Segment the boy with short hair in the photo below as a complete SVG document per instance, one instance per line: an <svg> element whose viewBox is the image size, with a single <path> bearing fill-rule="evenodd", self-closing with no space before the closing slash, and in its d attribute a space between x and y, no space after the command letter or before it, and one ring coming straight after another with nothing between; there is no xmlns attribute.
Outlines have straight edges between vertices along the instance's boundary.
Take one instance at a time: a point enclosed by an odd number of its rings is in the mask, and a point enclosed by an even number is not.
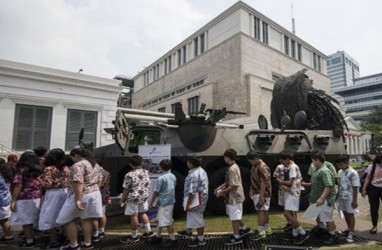
<svg viewBox="0 0 382 250"><path fill-rule="evenodd" d="M124 189L121 198L121 204L125 204L125 215L130 216L131 224L131 235L125 239L121 239L121 243L134 242L139 241L138 232L138 216L144 225L145 233L140 237L144 238L148 238L154 234L151 230L151 226L147 214L145 213L148 209L148 204L147 200L149 195L150 179L148 171L142 168L142 156L133 156L130 160L130 165L132 170L125 175L123 186Z"/></svg>
<svg viewBox="0 0 382 250"><path fill-rule="evenodd" d="M280 163L276 168L273 174L273 178L275 178L275 180L280 179L280 180L285 181L289 180L289 169L282 164L281 165L281 161L279 158L279 163ZM285 206L285 192L289 190L291 188L283 185L277 185L279 186L278 195L278 205L284 208ZM289 221L288 220L286 217L287 223L284 228L283 227L284 232L291 233L292 231L292 227Z"/></svg>
<svg viewBox="0 0 382 250"><path fill-rule="evenodd" d="M355 210L358 206L357 200L358 198L358 190L360 186L360 179L357 171L352 168L349 164L349 158L346 154L336 159L335 161L337 165L340 169L338 173L338 183L339 185L337 197L338 207L339 210L343 211L348 228L340 234L347 237L346 240L350 243L354 242L355 218L354 216Z"/></svg>
<svg viewBox="0 0 382 250"><path fill-rule="evenodd" d="M233 245L242 243L242 236L249 234L251 230L244 223L242 219L243 209L242 203L243 203L245 199L244 192L242 184L240 168L238 166L235 161L237 155L236 151L232 149L227 149L224 154L224 160L228 165L228 169L226 173L224 188L217 190L217 197L227 196L226 203L226 211L229 218L232 222L233 234L230 239L223 243L226 245Z"/></svg>
<svg viewBox="0 0 382 250"><path fill-rule="evenodd" d="M289 190L285 192L285 202L284 215L292 225L292 235L293 243L296 245L302 244L305 240L309 238L305 231L301 226L297 218L297 213L299 210L300 199L301 193L301 182L302 178L300 170L298 166L294 163L293 158L293 154L288 152L282 152L280 155L280 161L283 165L289 169L289 180L276 179L280 185L286 186L290 188Z"/></svg>
<svg viewBox="0 0 382 250"><path fill-rule="evenodd" d="M177 233L182 236L192 236L192 229L196 228L198 233L197 237L187 245L192 248L197 247L204 246L206 242L204 235L204 226L205 224L203 216L207 203L208 199L208 177L205 171L201 166L201 159L194 157L190 157L187 161L187 165L189 172L185 180L184 189L184 198L188 201L185 205L185 209L187 212L187 221L186 230L180 231ZM195 207L191 207L194 202L194 199L200 199L200 205Z"/></svg>
<svg viewBox="0 0 382 250"><path fill-rule="evenodd" d="M157 232L156 236L152 237L150 240L151 243L161 243L162 239L161 234L162 227L166 227L169 234L169 241L162 244L161 247L163 248L170 247L175 247L177 243L174 232L173 221L173 211L175 200L175 191L176 179L175 175L171 173L172 164L171 160L162 160L159 164L159 169L162 173L156 181L149 207L152 208L156 199L158 202L158 212L157 216L158 220Z"/></svg>
<svg viewBox="0 0 382 250"><path fill-rule="evenodd" d="M336 227L333 218L333 212L336 194L335 189L335 185L333 175L329 169L324 165L325 161L325 157L321 154L316 154L312 156L312 162L316 169L312 174L310 186L311 188L309 196L309 202L318 206L322 206L321 210L318 216L318 221L325 223L326 222L327 229L329 233L329 237L322 242L326 245L332 245L337 242L337 238L335 232Z"/></svg>
<svg viewBox="0 0 382 250"><path fill-rule="evenodd" d="M268 235L272 234L272 230L269 224L269 216L268 211L270 207L270 203L272 191L271 178L269 167L267 166L255 152L249 152L247 156L247 160L252 167L251 173L251 177L250 196L253 200L258 216L258 233L251 240L259 240L264 238Z"/></svg>

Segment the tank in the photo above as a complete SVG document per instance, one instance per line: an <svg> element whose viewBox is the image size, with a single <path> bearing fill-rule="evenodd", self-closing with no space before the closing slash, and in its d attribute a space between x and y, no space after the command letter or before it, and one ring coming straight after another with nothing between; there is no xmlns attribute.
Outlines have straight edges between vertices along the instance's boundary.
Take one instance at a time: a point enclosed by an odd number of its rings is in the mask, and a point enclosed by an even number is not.
<svg viewBox="0 0 382 250"><path fill-rule="evenodd" d="M258 153L270 168L272 173L278 164L278 157L281 151L288 151L294 153L296 162L300 167L304 181L309 181L308 171L311 161L311 154L319 152L324 153L329 161L333 161L338 155L346 154L346 146L344 142L343 131L346 127L342 115L337 109L335 101L321 91L314 89L304 70L293 75L282 79L275 83L271 108L271 114L272 130L268 126L268 122L264 115L259 115L257 121L259 129L250 129L242 125L223 121L227 116L244 115L245 113L228 111L224 108L220 109L206 109L204 103L198 113L186 115L183 111L181 104L177 103L174 114L124 108L118 108L113 128L107 130L115 140L114 144L94 149L94 154L97 158L102 160L103 165L111 174L111 195L117 195L121 193L124 176L130 169L128 164L130 157L137 154L140 145L171 145L171 158L173 162L172 172L177 176L176 199L174 217L182 213L183 190L184 180L188 172L186 161L189 156L196 156L202 159L202 166L206 171L209 177L210 193L207 210L217 214L225 214L225 206L222 200L217 198L213 194L213 190L224 182L225 175L227 168L222 156L225 150L229 148L235 149L238 154L237 162L240 167L245 194L249 196L250 176L251 169L246 159L247 153L251 151ZM247 196L244 204L244 212L252 212L255 206ZM277 192L278 188L273 181L272 207L277 207ZM308 203L307 199L309 188L302 193L301 208L307 207Z"/></svg>

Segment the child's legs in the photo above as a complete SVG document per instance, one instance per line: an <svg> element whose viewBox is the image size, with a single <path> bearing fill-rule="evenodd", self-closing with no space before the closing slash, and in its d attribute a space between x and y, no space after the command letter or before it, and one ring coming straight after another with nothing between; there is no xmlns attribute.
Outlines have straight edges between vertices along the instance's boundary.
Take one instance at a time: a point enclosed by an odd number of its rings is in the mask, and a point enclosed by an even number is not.
<svg viewBox="0 0 382 250"><path fill-rule="evenodd" d="M258 226L266 226L264 225L268 223L268 212L264 210L259 210L257 211L258 215Z"/></svg>
<svg viewBox="0 0 382 250"><path fill-rule="evenodd" d="M24 233L26 238L28 239L33 238L33 224L28 224L30 225L24 225L22 226L23 228Z"/></svg>
<svg viewBox="0 0 382 250"><path fill-rule="evenodd" d="M78 244L77 237L77 226L74 221L67 223L64 227L66 234L70 242L70 244L74 246Z"/></svg>
<svg viewBox="0 0 382 250"><path fill-rule="evenodd" d="M232 221L232 227L234 236L235 235L239 235L240 223L241 222L237 220L233 220L235 221Z"/></svg>
<svg viewBox="0 0 382 250"><path fill-rule="evenodd" d="M131 225L130 227L132 231L136 231L138 228L138 216L137 214L135 215L130 215Z"/></svg>
<svg viewBox="0 0 382 250"><path fill-rule="evenodd" d="M0 220L0 224L4 232L4 235L7 236L12 236L12 232L9 220L7 217L6 219Z"/></svg>
<svg viewBox="0 0 382 250"><path fill-rule="evenodd" d="M171 225L167 226L167 230L169 234L174 234L174 227L172 223Z"/></svg>
<svg viewBox="0 0 382 250"><path fill-rule="evenodd" d="M138 213L138 215L143 224L148 224L149 222L150 224L149 219L146 213Z"/></svg>
<svg viewBox="0 0 382 250"><path fill-rule="evenodd" d="M92 231L94 232L98 231L98 230L100 226L99 221L101 219L94 219L93 221L92 219L92 224L93 228Z"/></svg>
<svg viewBox="0 0 382 250"><path fill-rule="evenodd" d="M295 213L294 211L284 210L284 215L288 220L291 223L292 227L292 228L297 229L300 225L296 217L295 218Z"/></svg>
<svg viewBox="0 0 382 250"><path fill-rule="evenodd" d="M57 235L56 228L53 228L49 230L49 232L50 242L54 243L57 242Z"/></svg>
<svg viewBox="0 0 382 250"><path fill-rule="evenodd" d="M107 219L106 214L103 214L103 217L98 220L99 226L99 228L105 228L107 221Z"/></svg>
<svg viewBox="0 0 382 250"><path fill-rule="evenodd" d="M355 228L355 217L353 213L350 213L344 212L344 216L349 230L352 232L354 232Z"/></svg>
<svg viewBox="0 0 382 250"><path fill-rule="evenodd" d="M204 234L204 227L200 227L202 228L197 228L198 237L199 236L203 236Z"/></svg>
<svg viewBox="0 0 382 250"><path fill-rule="evenodd" d="M93 230L93 221L96 220L92 218L88 218L86 219L81 219L82 224L82 228L84 237L84 242L87 243L91 243L91 239Z"/></svg>

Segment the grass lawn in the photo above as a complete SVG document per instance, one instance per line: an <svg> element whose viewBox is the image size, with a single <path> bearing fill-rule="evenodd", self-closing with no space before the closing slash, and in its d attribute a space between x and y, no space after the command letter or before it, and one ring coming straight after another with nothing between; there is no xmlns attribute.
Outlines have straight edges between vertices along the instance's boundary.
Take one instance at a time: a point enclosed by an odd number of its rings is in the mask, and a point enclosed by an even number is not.
<svg viewBox="0 0 382 250"><path fill-rule="evenodd" d="M353 247L343 247L344 250L360 250L358 249L367 250L378 250L382 249L382 244L375 244L377 245L373 245L367 246L361 245ZM338 247L330 249L331 250L338 250ZM328 248L325 248L325 250L328 250Z"/></svg>
<svg viewBox="0 0 382 250"><path fill-rule="evenodd" d="M205 226L206 224L205 231L208 232L231 232L232 230L231 223L227 216L206 215L205 220ZM120 216L118 221L108 224L107 229L108 232L119 232L117 233L129 232L129 225L126 218L123 222L123 220ZM285 218L279 213L275 214L271 213L270 216L270 224L272 228L283 228L285 225ZM257 229L257 217L255 213L253 214L247 214L243 215L243 219L246 224L253 229ZM185 216L184 218L180 218L176 220L174 225L176 231L185 229L186 221ZM308 228L312 228L314 224L304 224L303 222L302 226Z"/></svg>

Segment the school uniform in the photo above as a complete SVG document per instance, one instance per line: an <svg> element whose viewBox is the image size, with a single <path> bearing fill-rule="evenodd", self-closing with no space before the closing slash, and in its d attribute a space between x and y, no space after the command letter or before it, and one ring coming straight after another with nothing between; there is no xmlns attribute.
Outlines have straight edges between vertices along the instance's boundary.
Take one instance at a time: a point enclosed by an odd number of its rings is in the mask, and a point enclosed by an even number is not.
<svg viewBox="0 0 382 250"><path fill-rule="evenodd" d="M150 183L150 179L148 171L141 168L131 170L131 171L126 174L124 179L123 188L130 190L126 198L125 215L130 216L146 212L148 209L148 201L147 201L149 194Z"/></svg>
<svg viewBox="0 0 382 250"><path fill-rule="evenodd" d="M257 166L252 166L251 172L251 176L250 197L252 198L256 210L267 211L269 210L272 190L270 170L268 166L262 161L260 161ZM264 180L265 183L264 204L260 204L261 206L260 208L259 204L261 184Z"/></svg>
<svg viewBox="0 0 382 250"><path fill-rule="evenodd" d="M82 210L78 210L75 203L75 196L73 191L68 195L59 213L57 218L56 223L60 225L66 224L70 222L76 218L86 219L91 218L100 218L103 216L102 211L102 200L101 195L98 184L100 181L100 173L98 163L93 167L88 160L82 159L76 163L71 167L70 176L72 183L77 182L83 183L82 195L80 199L84 209Z"/></svg>
<svg viewBox="0 0 382 250"><path fill-rule="evenodd" d="M343 170L339 170L338 175L339 186L338 189L338 209L350 214L354 214L356 209L352 207L353 195L353 188L359 188L360 186L360 179L357 171L352 168L353 167L348 167L347 169Z"/></svg>
<svg viewBox="0 0 382 250"><path fill-rule="evenodd" d="M10 187L10 183L6 182L4 178L0 175L0 220L2 220L10 218L11 216L10 204L11 200Z"/></svg>
<svg viewBox="0 0 382 250"><path fill-rule="evenodd" d="M245 199L244 192L241 179L241 174L240 169L237 164L233 164L233 165L229 167L226 174L225 181L226 187L236 187L236 189L230 191L228 195L228 199L226 205L226 212L229 217L231 221L241 220L242 219L243 209L242 203L243 203Z"/></svg>
<svg viewBox="0 0 382 250"><path fill-rule="evenodd" d="M159 204L157 219L158 217L158 226L163 227L171 225L173 220L173 210L175 202L175 193L176 177L169 171L165 171L156 181L155 186L153 191L158 193L158 206Z"/></svg>
<svg viewBox="0 0 382 250"><path fill-rule="evenodd" d="M288 211L298 212L299 210L300 199L301 193L301 186L302 176L299 168L296 164L292 162L288 167L289 171L289 179L293 179L292 184L290 188L290 190L285 192L285 205L284 209Z"/></svg>

